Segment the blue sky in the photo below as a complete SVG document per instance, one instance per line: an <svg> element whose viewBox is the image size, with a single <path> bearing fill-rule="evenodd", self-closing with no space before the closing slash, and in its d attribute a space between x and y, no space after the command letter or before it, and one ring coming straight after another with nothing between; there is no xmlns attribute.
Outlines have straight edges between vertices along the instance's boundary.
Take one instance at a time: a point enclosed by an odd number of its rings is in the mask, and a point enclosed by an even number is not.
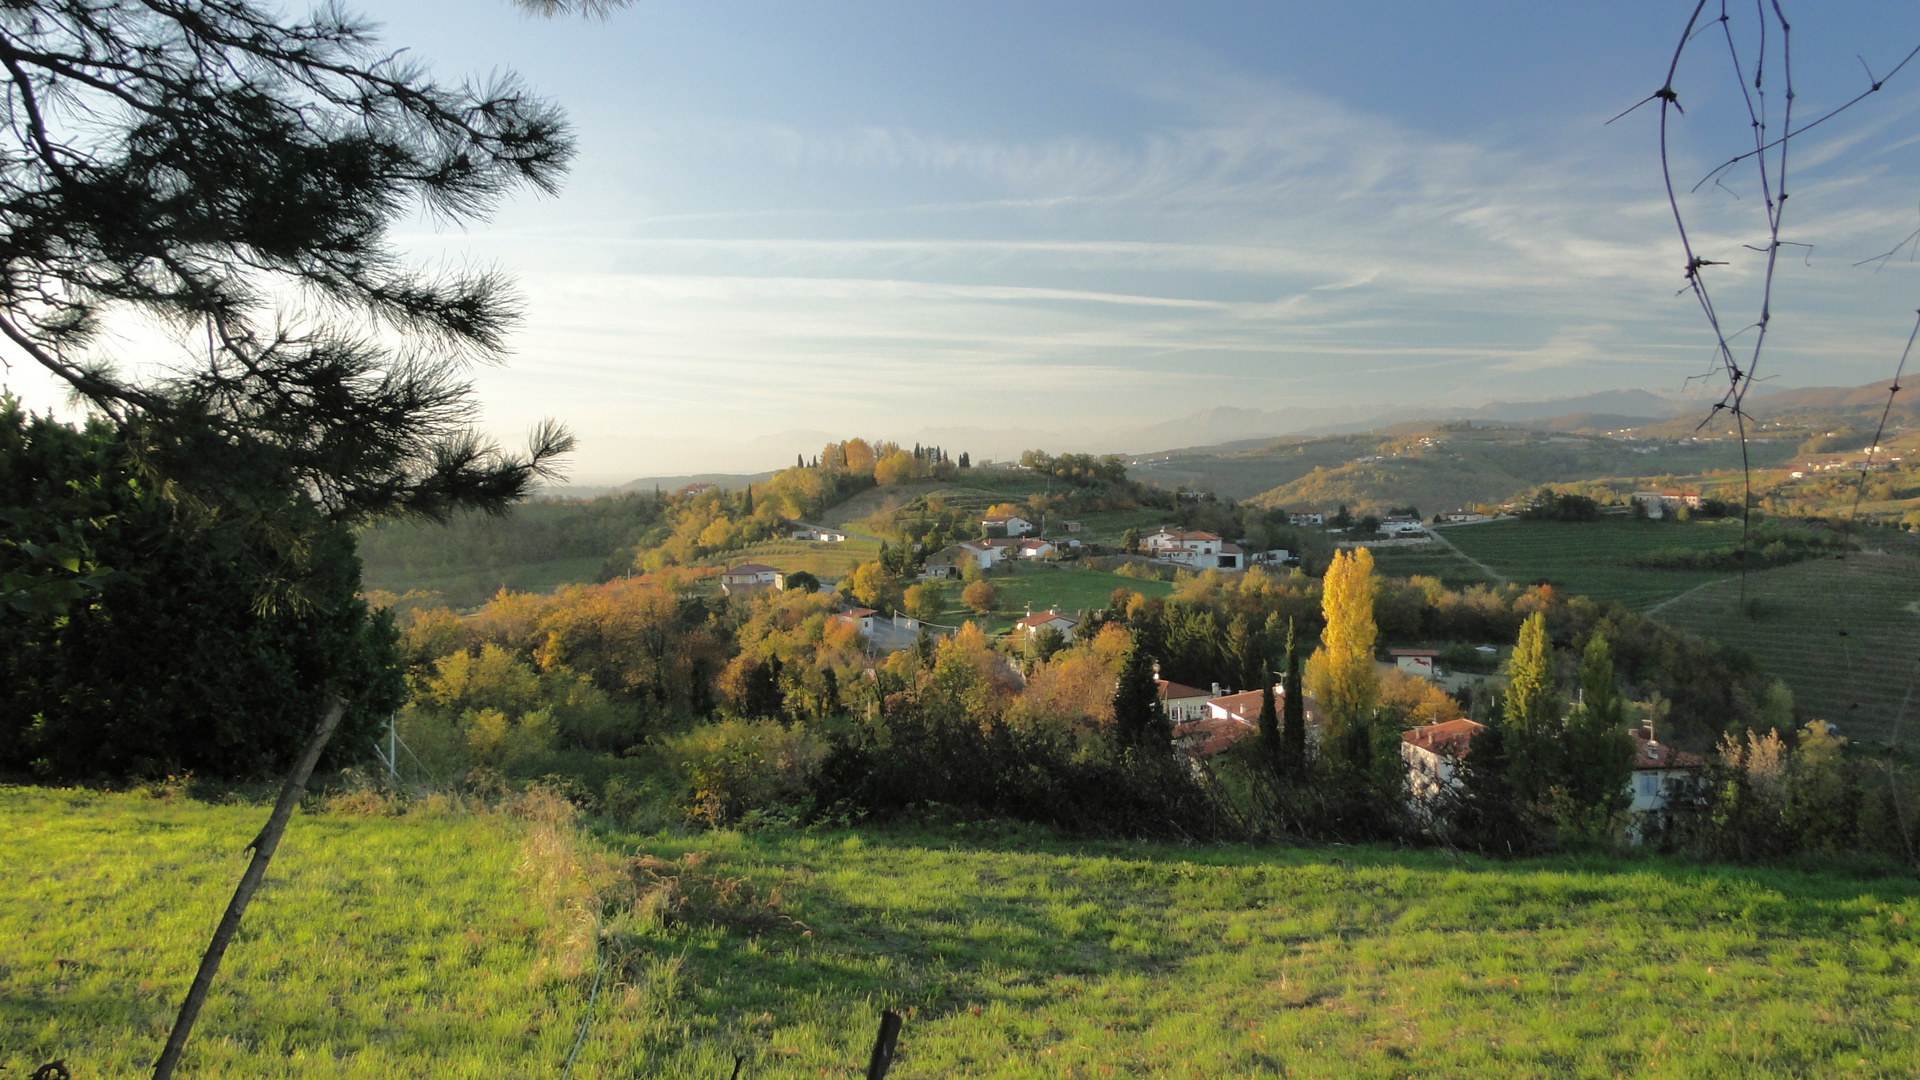
<svg viewBox="0 0 1920 1080"><path fill-rule="evenodd" d="M543 415L565 419L581 438L574 479L587 484L669 472L778 467L828 433L927 439L989 457L1028 445L1117 450L1129 431L1219 405L1262 409L1535 399L1629 386L1676 392L1712 359L1701 317L1679 288L1681 258L1658 178L1653 108L1602 126L1659 85L1689 3L640 3L603 21L530 19L500 0L382 0L383 33L449 78L510 68L570 112L580 158L560 197L520 199L465 231L410 223L397 237L418 259L502 265L520 279L529 312L510 365L477 373L488 428L511 440ZM1783 265L1766 368L1783 385L1857 384L1889 375L1920 298L1913 266L1854 267L1920 226L1920 62L1867 105L1799 144L1787 237L1815 245ZM1800 114L1843 101L1867 82L1859 59L1883 72L1920 39L1920 7L1888 3L1790 4ZM1679 174L1689 183L1749 138L1723 47L1700 41L1680 79ZM1687 200L1705 253L1733 262L1714 278L1735 326L1752 320L1760 222L1751 172Z"/></svg>

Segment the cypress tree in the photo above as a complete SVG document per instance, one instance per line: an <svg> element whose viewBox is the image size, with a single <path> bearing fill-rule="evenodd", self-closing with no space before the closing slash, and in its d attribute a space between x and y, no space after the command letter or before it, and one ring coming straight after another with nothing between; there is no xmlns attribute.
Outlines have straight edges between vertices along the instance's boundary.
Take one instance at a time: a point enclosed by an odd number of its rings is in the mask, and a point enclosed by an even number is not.
<svg viewBox="0 0 1920 1080"><path fill-rule="evenodd" d="M1284 704L1280 745L1280 764L1287 772L1296 773L1304 767L1306 759L1306 729L1302 667L1298 650L1295 645L1293 625L1290 619L1289 626Z"/></svg>
<svg viewBox="0 0 1920 1080"><path fill-rule="evenodd" d="M1171 752L1171 732L1164 708L1159 699L1151 655L1137 639L1124 658L1113 699L1116 739L1121 746L1150 752Z"/></svg>
<svg viewBox="0 0 1920 1080"><path fill-rule="evenodd" d="M1284 772L1284 752L1282 746L1280 724L1271 680L1262 680L1262 701L1258 721L1258 729L1262 750L1271 771L1277 776Z"/></svg>

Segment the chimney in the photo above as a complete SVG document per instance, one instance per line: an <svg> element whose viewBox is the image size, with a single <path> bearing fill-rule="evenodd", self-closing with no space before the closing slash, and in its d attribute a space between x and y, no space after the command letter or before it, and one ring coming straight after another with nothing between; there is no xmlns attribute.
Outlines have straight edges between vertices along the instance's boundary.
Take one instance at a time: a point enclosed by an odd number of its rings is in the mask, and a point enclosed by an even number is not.
<svg viewBox="0 0 1920 1080"><path fill-rule="evenodd" d="M1654 723L1652 718L1648 717L1643 720L1642 726L1644 739L1650 744L1656 743L1654 732Z"/></svg>
<svg viewBox="0 0 1920 1080"><path fill-rule="evenodd" d="M1215 680L1211 685L1211 696L1216 697L1216 698L1222 696L1222 686Z"/></svg>

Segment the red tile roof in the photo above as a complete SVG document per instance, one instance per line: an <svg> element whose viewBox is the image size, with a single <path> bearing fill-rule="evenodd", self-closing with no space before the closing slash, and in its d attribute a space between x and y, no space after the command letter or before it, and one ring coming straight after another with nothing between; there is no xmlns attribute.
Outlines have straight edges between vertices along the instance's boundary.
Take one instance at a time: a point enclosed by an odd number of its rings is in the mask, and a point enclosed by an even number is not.
<svg viewBox="0 0 1920 1080"><path fill-rule="evenodd" d="M777 572L777 568L757 563L747 563L726 570L721 573L723 577L754 575Z"/></svg>
<svg viewBox="0 0 1920 1080"><path fill-rule="evenodd" d="M1169 700L1188 699L1198 697L1203 698L1208 696L1208 692L1167 680L1156 678L1156 684L1158 688L1160 700L1165 701Z"/></svg>
<svg viewBox="0 0 1920 1080"><path fill-rule="evenodd" d="M1650 739L1643 731L1633 731L1636 744L1636 758L1634 768L1638 770L1683 769L1694 769L1703 767L1704 761L1700 756Z"/></svg>
<svg viewBox="0 0 1920 1080"><path fill-rule="evenodd" d="M1464 758L1468 752L1473 737L1485 729L1484 725L1464 718L1410 729L1403 732L1402 741L1442 757Z"/></svg>
<svg viewBox="0 0 1920 1080"><path fill-rule="evenodd" d="M1436 657L1440 655L1439 650L1419 649L1389 649L1389 654L1393 656L1422 657Z"/></svg>
<svg viewBox="0 0 1920 1080"><path fill-rule="evenodd" d="M1016 621L1015 626L1026 628L1038 628L1056 620L1064 622L1070 626L1077 625L1075 620L1052 611L1027 615Z"/></svg>
<svg viewBox="0 0 1920 1080"><path fill-rule="evenodd" d="M1262 691L1257 689L1211 699L1208 706L1217 706L1248 723L1256 723L1262 707ZM1305 703L1306 718L1310 727L1322 724L1322 717L1316 703L1309 697ZM1277 685L1274 690L1276 710L1284 708L1284 690Z"/></svg>
<svg viewBox="0 0 1920 1080"><path fill-rule="evenodd" d="M1210 717L1178 724L1172 729L1175 742L1187 756L1199 759L1209 758L1227 749L1245 737L1255 734L1257 730L1253 723L1239 718Z"/></svg>

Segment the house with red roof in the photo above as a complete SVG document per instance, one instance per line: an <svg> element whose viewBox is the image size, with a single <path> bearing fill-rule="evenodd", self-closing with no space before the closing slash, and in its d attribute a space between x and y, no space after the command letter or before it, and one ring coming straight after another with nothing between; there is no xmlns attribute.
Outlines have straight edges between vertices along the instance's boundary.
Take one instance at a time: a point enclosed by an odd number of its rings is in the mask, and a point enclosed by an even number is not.
<svg viewBox="0 0 1920 1080"><path fill-rule="evenodd" d="M1157 677L1155 680L1159 699L1170 721L1176 724L1205 719L1208 715L1207 705L1210 698L1218 695L1220 685L1214 684L1212 693Z"/></svg>
<svg viewBox="0 0 1920 1080"><path fill-rule="evenodd" d="M1409 810L1429 823L1441 809L1435 802L1446 796L1458 794L1460 768L1470 749L1473 738L1485 729L1484 725L1468 719L1459 719L1413 728L1403 732L1401 750L1408 769Z"/></svg>
<svg viewBox="0 0 1920 1080"><path fill-rule="evenodd" d="M1151 557L1197 569L1244 570L1244 554L1242 549L1219 536L1205 531L1163 529L1142 539L1142 543Z"/></svg>
<svg viewBox="0 0 1920 1080"><path fill-rule="evenodd" d="M1074 638L1074 632L1078 625L1077 621L1058 613L1057 609L1051 609L1045 612L1029 614L1015 621L1010 634L1016 643L1024 643L1030 636L1044 628L1052 628L1060 633L1064 641L1071 642Z"/></svg>

